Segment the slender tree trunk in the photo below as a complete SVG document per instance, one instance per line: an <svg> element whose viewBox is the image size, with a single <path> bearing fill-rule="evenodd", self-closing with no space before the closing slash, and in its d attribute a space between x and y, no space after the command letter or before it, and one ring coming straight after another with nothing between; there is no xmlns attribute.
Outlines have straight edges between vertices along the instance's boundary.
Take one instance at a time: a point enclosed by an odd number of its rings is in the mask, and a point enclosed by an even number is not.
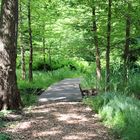
<svg viewBox="0 0 140 140"><path fill-rule="evenodd" d="M111 10L112 4L112 0L108 0L108 17L107 32L107 42L106 57L106 90L107 92L110 88L109 84L110 82L110 51L111 41L110 43L111 39L111 14L112 16Z"/></svg>
<svg viewBox="0 0 140 140"><path fill-rule="evenodd" d="M52 71L52 64L51 51L51 43L50 46L48 49L48 55L50 68Z"/></svg>
<svg viewBox="0 0 140 140"><path fill-rule="evenodd" d="M44 35L42 41L43 39L43 59L44 67L44 71L46 71L46 57L45 59L46 55L45 42L45 38Z"/></svg>
<svg viewBox="0 0 140 140"><path fill-rule="evenodd" d="M94 6L92 9L93 23L93 27L94 37L94 41L96 53L95 57L96 55L96 69L97 83L96 88L99 88L99 83L101 79L101 70L100 55L98 41L97 31L96 16L96 10Z"/></svg>
<svg viewBox="0 0 140 140"><path fill-rule="evenodd" d="M43 60L44 67L44 71L46 71L46 57L45 59L46 55L46 47L45 49L46 45L45 34L45 21L43 24L43 31L42 44L44 46L42 46Z"/></svg>
<svg viewBox="0 0 140 140"><path fill-rule="evenodd" d="M32 67L33 59L33 51L32 38L32 34L31 21L31 0L28 0L28 21L29 35L29 42L30 50L29 63L29 81L31 82L33 79Z"/></svg>
<svg viewBox="0 0 140 140"><path fill-rule="evenodd" d="M22 80L25 80L26 78L26 73L25 60L25 51L24 46L21 46L21 64L22 76Z"/></svg>
<svg viewBox="0 0 140 140"><path fill-rule="evenodd" d="M136 35L139 36L140 34L140 18L137 22L136 27Z"/></svg>
<svg viewBox="0 0 140 140"><path fill-rule="evenodd" d="M129 14L127 14L126 17L126 37L125 38L127 39L125 39L124 54L124 76L123 74L124 81L125 86L127 84L128 76L128 65L129 51L130 39L131 25L131 19ZM128 10L129 10L131 6L129 3L128 6Z"/></svg>
<svg viewBox="0 0 140 140"><path fill-rule="evenodd" d="M18 109L21 105L21 101L19 91L17 86L16 69L16 56L17 38L17 34L18 16L18 0L2 0L1 9L0 28L0 110L3 109Z"/></svg>
<svg viewBox="0 0 140 140"><path fill-rule="evenodd" d="M20 15L19 13L20 21L19 19L20 23L20 28L19 39L21 51L21 70L22 76L22 80L25 80L26 78L26 73L25 60L25 50L23 45L23 41L22 30L21 28L23 23L22 22L22 9L21 0L20 1L20 6L19 11Z"/></svg>

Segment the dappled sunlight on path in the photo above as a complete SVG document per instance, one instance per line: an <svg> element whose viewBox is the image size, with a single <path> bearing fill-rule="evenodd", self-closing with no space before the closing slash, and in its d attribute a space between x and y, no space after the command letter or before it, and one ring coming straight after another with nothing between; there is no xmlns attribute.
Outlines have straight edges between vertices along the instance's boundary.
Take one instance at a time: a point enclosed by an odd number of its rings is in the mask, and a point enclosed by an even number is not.
<svg viewBox="0 0 140 140"><path fill-rule="evenodd" d="M109 135L106 128L101 124L97 116L93 114L93 113L90 108L86 107L82 103L78 102L56 102L52 101L47 103L36 106L30 111L25 112L25 114L20 122L16 122L14 126L13 125L6 129L1 130L11 134L13 136L13 140L112 140Z"/></svg>
<svg viewBox="0 0 140 140"><path fill-rule="evenodd" d="M77 79L67 79L63 80L60 82L53 85L39 97L39 100L38 105L30 109L26 109L25 112L21 118L20 121L16 121L10 126L2 129L1 131L5 132L12 135L13 140L113 140L113 139L108 133L108 129L103 126L100 121L97 115L93 113L89 107L85 106L80 102L82 98L80 92L78 84L79 84L80 80L81 79L75 78ZM63 97L63 99L59 98Z"/></svg>

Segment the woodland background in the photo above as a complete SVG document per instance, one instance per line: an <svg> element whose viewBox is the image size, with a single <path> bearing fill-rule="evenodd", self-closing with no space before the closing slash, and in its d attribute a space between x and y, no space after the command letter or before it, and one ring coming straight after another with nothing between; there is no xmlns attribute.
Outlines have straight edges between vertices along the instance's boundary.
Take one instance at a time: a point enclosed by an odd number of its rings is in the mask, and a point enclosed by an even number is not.
<svg viewBox="0 0 140 140"><path fill-rule="evenodd" d="M23 103L27 106L33 105L36 101L37 97L41 90L45 89L53 83L69 77L83 77L83 81L81 83L82 87L91 89L95 88L99 90L99 95L95 98L90 97L83 100L84 103L90 106L98 113L99 113L104 123L111 128L116 135L116 137L120 137L126 140L140 140L140 104L139 100L140 96L140 11L140 0L119 0L115 1L109 0L32 0L20 0L19 3L18 14L19 12L18 29L17 54L17 64L16 69L18 85L20 90Z"/></svg>

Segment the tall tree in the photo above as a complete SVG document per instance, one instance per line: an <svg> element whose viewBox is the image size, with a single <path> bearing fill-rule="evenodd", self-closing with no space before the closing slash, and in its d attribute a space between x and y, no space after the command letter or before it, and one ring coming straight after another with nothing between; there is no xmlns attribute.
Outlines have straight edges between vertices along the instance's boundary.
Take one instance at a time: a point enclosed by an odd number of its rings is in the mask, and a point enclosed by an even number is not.
<svg viewBox="0 0 140 140"><path fill-rule="evenodd" d="M126 34L125 39L124 54L124 76L123 74L124 79L124 83L126 84L128 79L128 64L129 66L128 62L129 58L129 53L130 39L131 25L131 17L129 11L130 9L131 11L131 5L128 1L128 13L126 15L126 31L125 29Z"/></svg>
<svg viewBox="0 0 140 140"><path fill-rule="evenodd" d="M28 0L28 24L29 38L29 42L30 50L29 63L29 81L31 82L33 79L32 67L33 59L33 51L32 38L32 34L31 21L31 0Z"/></svg>
<svg viewBox="0 0 140 140"><path fill-rule="evenodd" d="M46 71L46 54L45 41L45 37L43 35L42 41L42 45L43 45L42 49L43 57L44 71Z"/></svg>
<svg viewBox="0 0 140 140"><path fill-rule="evenodd" d="M16 70L16 55L17 37L17 33L18 15L18 0L2 0L1 9L0 28L0 110L3 109L17 109L20 107L21 103L20 95L18 89L17 85Z"/></svg>
<svg viewBox="0 0 140 140"><path fill-rule="evenodd" d="M23 43L22 27L23 22L22 19L23 18L22 15L22 5L21 0L20 0L19 7L20 5L19 10L19 40L21 51L21 65L22 79L25 80L26 78L26 74L25 59L25 49Z"/></svg>
<svg viewBox="0 0 140 140"><path fill-rule="evenodd" d="M110 76L110 51L111 41L110 43L111 39L111 17L112 13L111 9L112 5L112 0L108 0L108 15L107 30L107 42L106 57L106 91L109 90L110 86L109 88Z"/></svg>
<svg viewBox="0 0 140 140"><path fill-rule="evenodd" d="M43 24L43 29L44 33L43 31L42 42L42 49L43 57L44 71L46 71L46 47L45 49L46 45L45 34L45 21Z"/></svg>
<svg viewBox="0 0 140 140"><path fill-rule="evenodd" d="M96 15L96 9L94 5L92 8L93 23L93 27L94 37L94 41L96 53L95 56L96 54L96 70L97 82L97 86L96 84L97 88L101 79L101 68L100 57L99 48L98 41L97 30Z"/></svg>

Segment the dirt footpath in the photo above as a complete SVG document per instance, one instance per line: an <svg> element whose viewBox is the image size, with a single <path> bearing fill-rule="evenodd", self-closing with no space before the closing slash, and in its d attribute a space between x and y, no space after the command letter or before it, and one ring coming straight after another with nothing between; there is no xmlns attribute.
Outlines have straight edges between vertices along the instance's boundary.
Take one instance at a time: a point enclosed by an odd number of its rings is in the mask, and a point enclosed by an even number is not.
<svg viewBox="0 0 140 140"><path fill-rule="evenodd" d="M108 133L108 129L105 127L103 125L99 120L98 116L94 113L92 112L90 108L87 107L80 102L81 98L80 92L78 87L79 79L66 79L52 86L39 97L39 102L37 106L35 106L29 110L29 109L25 111L25 113L20 121L16 121L10 126L1 130L3 132L5 132L12 135L13 139L14 140L113 140L112 136Z"/></svg>

